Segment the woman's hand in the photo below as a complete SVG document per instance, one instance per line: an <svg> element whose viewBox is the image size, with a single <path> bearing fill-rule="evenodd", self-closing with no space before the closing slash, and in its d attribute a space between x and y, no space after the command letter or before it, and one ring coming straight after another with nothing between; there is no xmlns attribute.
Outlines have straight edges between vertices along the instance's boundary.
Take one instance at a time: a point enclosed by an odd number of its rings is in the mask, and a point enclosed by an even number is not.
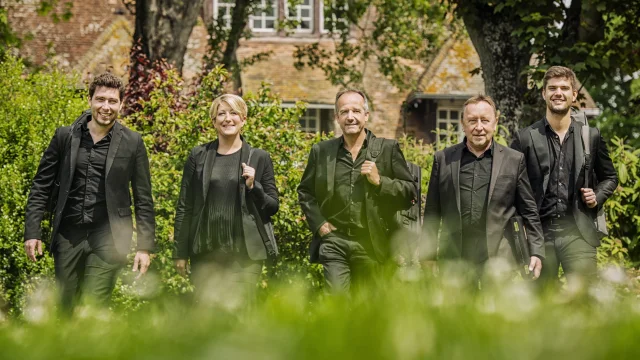
<svg viewBox="0 0 640 360"><path fill-rule="evenodd" d="M244 177L246 186L251 190L254 186L255 173L255 169L249 166L245 163L241 164L243 170L242 177Z"/></svg>

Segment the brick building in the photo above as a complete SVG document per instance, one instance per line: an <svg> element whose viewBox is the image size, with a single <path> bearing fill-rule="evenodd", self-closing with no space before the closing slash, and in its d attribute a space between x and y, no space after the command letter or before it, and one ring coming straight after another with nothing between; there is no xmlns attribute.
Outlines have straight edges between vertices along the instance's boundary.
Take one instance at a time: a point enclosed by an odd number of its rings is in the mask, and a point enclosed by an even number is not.
<svg viewBox="0 0 640 360"><path fill-rule="evenodd" d="M309 103L307 112L300 120L302 131L340 131L333 117L334 96L339 89L326 80L321 70L305 68L301 71L295 70L293 54L295 46L319 41L321 47L331 48L335 43L326 37L323 0L304 0L294 9L289 9L286 0L262 0L262 5L249 20L249 27L254 37L242 41L238 53L240 59L265 51L274 52L269 58L243 70L242 79L244 93L256 91L263 82L270 83L273 90L281 96L286 107L300 100ZM36 64L42 63L49 55L61 68L79 72L84 80L107 69L125 77L134 26L134 18L119 0L92 0L74 1L71 20L56 23L49 17L37 16L38 0L24 0L20 2L5 1L11 26L26 39L20 52L22 56ZM374 109L368 127L379 136L398 137L405 133L431 142L437 140L433 132L437 128L445 128L450 125L457 129L464 99L485 91L481 76L473 76L468 72L479 67L479 59L470 41L463 39L457 41L449 40L433 58L429 64L414 64L415 76L426 71L418 92L402 91L393 86L379 71L374 59L366 67L363 83ZM202 21L198 22L189 40L183 71L185 79L193 78L200 70L202 57L206 51L207 33L204 22L220 15L229 22L234 0L205 0L202 12ZM289 36L276 29L277 22L286 16L300 20L300 25ZM594 103L587 93L587 107L596 108Z"/></svg>

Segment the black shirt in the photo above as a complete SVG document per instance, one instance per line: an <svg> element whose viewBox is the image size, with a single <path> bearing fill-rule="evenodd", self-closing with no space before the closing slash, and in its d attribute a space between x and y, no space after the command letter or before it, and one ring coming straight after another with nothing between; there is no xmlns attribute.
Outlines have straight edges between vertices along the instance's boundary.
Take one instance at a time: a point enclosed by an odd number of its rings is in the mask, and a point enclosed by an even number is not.
<svg viewBox="0 0 640 360"><path fill-rule="evenodd" d="M463 149L460 167L459 181L460 193L460 206L462 226L462 258L480 263L484 261L488 258L488 254L486 236L486 216L489 187L490 182L493 157L493 143L482 155L478 157L474 154L465 146Z"/></svg>
<svg viewBox="0 0 640 360"><path fill-rule="evenodd" d="M573 200L574 187L573 174L574 150L574 142L573 135L575 127L573 120L567 131L561 145L559 136L551 127L545 118L546 135L550 158L550 172L547 190L543 199L540 211L541 222L553 218L559 218L571 214L571 204Z"/></svg>
<svg viewBox="0 0 640 360"><path fill-rule="evenodd" d="M330 203L331 204L329 213L328 221L338 229L342 231L347 231L348 229L363 230L367 228L366 224L365 201L365 188L367 180L366 176L361 174L361 168L366 158L367 148L371 133L367 131L367 136L354 162L351 154L344 146L344 139L342 136L336 160L334 184L334 193Z"/></svg>
<svg viewBox="0 0 640 360"><path fill-rule="evenodd" d="M232 252L236 253L245 251L242 223L242 216L240 208L239 185L241 171L240 156L241 151L226 155L217 154L212 169L203 216L204 222L200 224L204 231L199 232L199 253L211 252L215 250L228 253Z"/></svg>
<svg viewBox="0 0 640 360"><path fill-rule="evenodd" d="M76 160L76 166L63 216L63 223L70 225L102 224L108 220L105 190L106 160L112 136L111 130L98 142L94 144L86 122L81 127L81 139Z"/></svg>

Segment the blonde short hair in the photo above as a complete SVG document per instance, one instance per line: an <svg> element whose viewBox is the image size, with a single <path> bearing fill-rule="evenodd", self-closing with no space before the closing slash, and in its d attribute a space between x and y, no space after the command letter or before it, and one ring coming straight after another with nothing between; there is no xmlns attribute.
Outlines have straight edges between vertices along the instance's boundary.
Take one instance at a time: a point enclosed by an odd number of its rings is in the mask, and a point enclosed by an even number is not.
<svg viewBox="0 0 640 360"><path fill-rule="evenodd" d="M232 94L225 94L220 96L213 100L209 113L211 120L215 122L217 115L218 109L221 103L225 103L230 106L233 110L240 114L243 119L246 119L248 111L247 105L243 99L240 96Z"/></svg>

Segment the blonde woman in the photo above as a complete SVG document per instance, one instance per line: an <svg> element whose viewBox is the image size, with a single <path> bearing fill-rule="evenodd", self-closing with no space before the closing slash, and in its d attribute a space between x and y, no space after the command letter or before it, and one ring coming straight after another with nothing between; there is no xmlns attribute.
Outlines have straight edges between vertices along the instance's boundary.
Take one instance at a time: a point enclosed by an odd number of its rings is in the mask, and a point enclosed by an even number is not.
<svg viewBox="0 0 640 360"><path fill-rule="evenodd" d="M191 268L195 286L209 288L208 295L227 297L234 293L233 289L247 290L255 287L261 273L263 260L277 253L270 219L279 209L278 193L275 183L272 160L267 152L250 146L240 134L247 118L247 105L241 97L227 93L215 99L210 107L210 117L219 137L215 141L195 147L191 152L184 167L181 189L176 211L174 231L175 241L174 260L179 273L186 274L187 260L191 259Z"/></svg>

